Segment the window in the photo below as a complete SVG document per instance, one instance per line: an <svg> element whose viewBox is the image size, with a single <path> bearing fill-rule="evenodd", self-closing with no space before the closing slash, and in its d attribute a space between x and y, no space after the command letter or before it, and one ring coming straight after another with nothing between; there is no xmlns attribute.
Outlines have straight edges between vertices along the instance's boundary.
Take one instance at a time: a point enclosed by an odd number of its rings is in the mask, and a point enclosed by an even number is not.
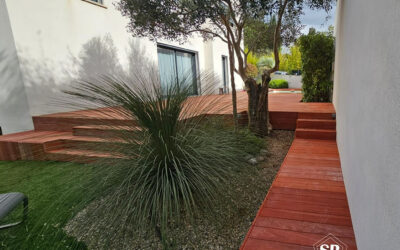
<svg viewBox="0 0 400 250"><path fill-rule="evenodd" d="M101 6L99 7L107 8L104 4L104 0L82 0L82 1L93 4L94 5Z"/></svg>
<svg viewBox="0 0 400 250"><path fill-rule="evenodd" d="M229 83L228 66L228 60L227 56L222 56L222 73L223 89L224 93L229 93L229 89L228 85Z"/></svg>
<svg viewBox="0 0 400 250"><path fill-rule="evenodd" d="M158 45L158 62L161 85L162 91L166 91L172 87L173 87L173 84L178 85L183 85L190 86L191 94L194 95L198 95L197 82L196 57L195 53L182 50Z"/></svg>

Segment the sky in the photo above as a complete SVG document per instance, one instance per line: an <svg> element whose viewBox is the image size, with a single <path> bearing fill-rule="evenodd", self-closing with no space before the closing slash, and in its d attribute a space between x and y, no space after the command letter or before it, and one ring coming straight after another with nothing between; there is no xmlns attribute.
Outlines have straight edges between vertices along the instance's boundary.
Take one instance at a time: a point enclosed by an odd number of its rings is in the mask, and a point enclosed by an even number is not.
<svg viewBox="0 0 400 250"><path fill-rule="evenodd" d="M305 24L305 26L302 30L302 34L307 34L309 29L309 28L313 27L314 28L318 31L327 31L329 26L334 24L335 14L335 10L336 6L334 6L331 11L327 14L324 10L312 10L308 8L303 9L304 15L301 16L301 21L304 26Z"/></svg>

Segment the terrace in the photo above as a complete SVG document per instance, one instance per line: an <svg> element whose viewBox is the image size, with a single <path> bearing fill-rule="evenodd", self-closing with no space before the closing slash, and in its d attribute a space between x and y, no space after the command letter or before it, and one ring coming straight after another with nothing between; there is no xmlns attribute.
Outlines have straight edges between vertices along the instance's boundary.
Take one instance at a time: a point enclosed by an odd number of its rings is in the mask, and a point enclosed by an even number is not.
<svg viewBox="0 0 400 250"><path fill-rule="evenodd" d="M113 114L112 109L102 109L101 112L88 110L58 113L33 117L34 126L34 130L30 131L6 135L0 137L0 160L66 160L74 158L83 154L92 159L104 157L104 153L83 151L69 148L74 145L84 142L101 142L110 137L109 134L116 130L125 130L133 121L128 118L122 117L118 114ZM331 119L331 115L335 112L332 103L301 103L301 94L295 93L271 93L269 99L269 106L271 123L274 129L296 130L296 120L301 117L304 122L315 117ZM222 115L229 119L232 115L231 106L231 95L215 95L206 98L218 98L218 104L213 109L207 110L207 115ZM242 123L247 123L247 94L244 92L238 92L238 111ZM322 136L334 138L335 132L330 130L314 131L307 129L301 129L301 133L320 133Z"/></svg>

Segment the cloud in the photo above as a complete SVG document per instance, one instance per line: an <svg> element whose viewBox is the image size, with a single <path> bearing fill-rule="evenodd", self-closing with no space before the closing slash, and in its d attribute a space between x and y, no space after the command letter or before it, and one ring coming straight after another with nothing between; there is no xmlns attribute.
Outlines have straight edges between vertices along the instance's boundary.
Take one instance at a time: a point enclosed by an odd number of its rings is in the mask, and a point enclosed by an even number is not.
<svg viewBox="0 0 400 250"><path fill-rule="evenodd" d="M334 25L334 22L336 5L327 13L323 10L313 10L307 7L304 8L304 13L301 17L301 21L303 25L305 25L306 26L302 29L302 33L307 34L310 27L314 28L319 31L326 31L330 25Z"/></svg>

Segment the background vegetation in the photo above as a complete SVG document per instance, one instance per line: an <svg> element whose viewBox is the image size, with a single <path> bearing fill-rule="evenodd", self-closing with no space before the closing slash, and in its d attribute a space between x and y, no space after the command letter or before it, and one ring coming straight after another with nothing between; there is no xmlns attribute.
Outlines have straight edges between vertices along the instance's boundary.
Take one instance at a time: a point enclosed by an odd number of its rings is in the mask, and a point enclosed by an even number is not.
<svg viewBox="0 0 400 250"><path fill-rule="evenodd" d="M311 28L308 35L304 35L300 37L299 41L301 56L303 67L302 75L303 101L308 102L330 102L332 93L333 84L331 76L334 58L334 40L333 31L325 32L317 32Z"/></svg>
<svg viewBox="0 0 400 250"><path fill-rule="evenodd" d="M272 80L271 80L270 84L270 88L275 89L289 88L288 87L288 81L283 79L274 79Z"/></svg>

